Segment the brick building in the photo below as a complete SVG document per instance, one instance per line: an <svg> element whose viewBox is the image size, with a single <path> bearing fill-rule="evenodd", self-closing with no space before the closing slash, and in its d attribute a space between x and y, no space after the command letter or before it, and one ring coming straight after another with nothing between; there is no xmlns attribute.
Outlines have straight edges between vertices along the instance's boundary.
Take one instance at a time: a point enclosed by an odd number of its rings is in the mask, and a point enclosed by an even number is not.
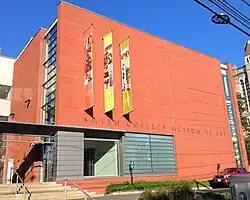
<svg viewBox="0 0 250 200"><path fill-rule="evenodd" d="M244 60L244 65L240 67L235 67L233 70L233 78L236 90L237 93L241 94L242 97L245 101L246 110L244 114L244 115L249 117L250 115L250 92L249 80L250 72L250 41L249 41L245 44L244 53L245 51Z"/></svg>
<svg viewBox="0 0 250 200"><path fill-rule="evenodd" d="M231 64L223 64L217 59L164 40L70 4L61 1L58 5L58 17L48 29L40 29L29 43L15 63L11 112L15 112L14 123L45 124L47 132L51 137L41 137L22 136L21 139L29 141L34 140L42 143L44 157L43 166L33 171L33 180L47 181L52 180L58 181L68 178L73 180L86 181L97 180L105 178L106 182L118 182L127 179L129 174L128 164L134 160L134 173L137 180L198 179L209 179L215 174L217 163L223 168L239 165L247 167L246 153L232 78ZM26 143L13 142L19 137L10 135L6 158L6 164L8 159L14 159L14 167L18 168L17 160L21 162L33 147Z"/></svg>

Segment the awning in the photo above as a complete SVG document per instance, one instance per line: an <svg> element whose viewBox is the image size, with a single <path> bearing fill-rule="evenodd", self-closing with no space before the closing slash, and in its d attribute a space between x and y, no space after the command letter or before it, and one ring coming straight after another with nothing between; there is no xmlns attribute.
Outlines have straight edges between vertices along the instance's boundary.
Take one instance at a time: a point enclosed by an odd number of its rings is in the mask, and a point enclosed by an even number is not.
<svg viewBox="0 0 250 200"><path fill-rule="evenodd" d="M84 133L86 137L110 138L118 138L125 133L125 131L119 130L111 130L107 129L91 128L85 127L71 126L53 125L37 124L33 123L17 122L4 121L0 121L0 134L2 133L15 134L22 135L43 136L53 136L59 131L80 132Z"/></svg>

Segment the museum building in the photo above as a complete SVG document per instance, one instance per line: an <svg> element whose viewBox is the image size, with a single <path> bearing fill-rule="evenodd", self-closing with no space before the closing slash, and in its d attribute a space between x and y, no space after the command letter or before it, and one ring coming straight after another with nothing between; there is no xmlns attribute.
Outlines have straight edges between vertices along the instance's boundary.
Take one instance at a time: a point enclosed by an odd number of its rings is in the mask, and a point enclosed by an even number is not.
<svg viewBox="0 0 250 200"><path fill-rule="evenodd" d="M16 60L14 69L11 110L14 114L9 123L34 126L33 133L25 135L25 129L18 135L8 135L5 158L5 172L9 178L9 164L18 169L29 153L39 143L42 153L36 153L33 165L26 168L27 181L60 181L66 179L79 180L101 179L123 181L129 176L129 165L132 161L134 165L133 173L137 179L144 180L148 177L152 180L199 179L208 179L213 177L219 164L221 169L238 165L248 167L244 141L232 75L231 64L221 64L220 60L162 39L65 2L61 1L58 5L58 17L48 29L41 28L25 47Z"/></svg>

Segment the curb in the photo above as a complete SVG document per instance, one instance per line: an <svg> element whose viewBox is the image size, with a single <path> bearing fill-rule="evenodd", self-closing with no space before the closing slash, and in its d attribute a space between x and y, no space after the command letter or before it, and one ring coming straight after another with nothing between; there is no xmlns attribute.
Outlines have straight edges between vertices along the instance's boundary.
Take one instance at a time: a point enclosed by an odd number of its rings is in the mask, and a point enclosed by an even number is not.
<svg viewBox="0 0 250 200"><path fill-rule="evenodd" d="M196 186L195 188L191 188L195 191L204 190L206 190L213 189L209 187L209 189L205 187L199 187L199 190Z"/></svg>
<svg viewBox="0 0 250 200"><path fill-rule="evenodd" d="M96 195L93 197L99 197L108 196L112 196L125 195L140 194L144 192L142 191L132 191L128 192L116 192L109 194L105 195L105 194ZM204 187L199 187L199 190L204 190L202 191L206 190L210 190L208 188ZM199 191L198 190L196 187L192 189L195 191Z"/></svg>
<svg viewBox="0 0 250 200"><path fill-rule="evenodd" d="M112 196L118 196L125 195L140 194L144 192L142 191L132 191L130 192L116 192L109 194L105 194L95 195L92 197L97 197Z"/></svg>
<svg viewBox="0 0 250 200"><path fill-rule="evenodd" d="M117 192L110 194L113 195L123 195L136 194L140 194L144 192L142 191L132 191L130 192Z"/></svg>

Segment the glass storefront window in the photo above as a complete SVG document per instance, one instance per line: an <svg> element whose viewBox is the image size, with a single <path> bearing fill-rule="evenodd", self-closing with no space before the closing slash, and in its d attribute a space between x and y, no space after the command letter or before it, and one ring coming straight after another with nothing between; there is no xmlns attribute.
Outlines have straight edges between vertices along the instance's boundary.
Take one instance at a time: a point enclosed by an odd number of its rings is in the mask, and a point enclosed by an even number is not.
<svg viewBox="0 0 250 200"><path fill-rule="evenodd" d="M84 176L118 176L119 172L119 166L118 147L118 141L110 141L106 140L106 141L90 139L85 139L84 144Z"/></svg>
<svg viewBox="0 0 250 200"><path fill-rule="evenodd" d="M135 161L135 166L133 172L136 174L159 173L171 173L176 172L176 165L174 148L173 137L171 136L156 135L144 134L133 134L127 133L124 137L124 175L129 174L129 165L130 161Z"/></svg>

